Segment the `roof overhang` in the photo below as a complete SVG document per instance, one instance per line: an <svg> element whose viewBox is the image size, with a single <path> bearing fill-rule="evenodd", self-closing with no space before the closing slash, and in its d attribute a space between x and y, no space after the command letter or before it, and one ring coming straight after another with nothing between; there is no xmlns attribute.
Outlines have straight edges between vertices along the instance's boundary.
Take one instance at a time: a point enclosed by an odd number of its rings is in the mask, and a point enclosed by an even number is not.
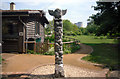
<svg viewBox="0 0 120 79"><path fill-rule="evenodd" d="M43 14L38 10L1 10L0 12L2 12L2 16L28 16L32 14L32 15L39 14Z"/></svg>

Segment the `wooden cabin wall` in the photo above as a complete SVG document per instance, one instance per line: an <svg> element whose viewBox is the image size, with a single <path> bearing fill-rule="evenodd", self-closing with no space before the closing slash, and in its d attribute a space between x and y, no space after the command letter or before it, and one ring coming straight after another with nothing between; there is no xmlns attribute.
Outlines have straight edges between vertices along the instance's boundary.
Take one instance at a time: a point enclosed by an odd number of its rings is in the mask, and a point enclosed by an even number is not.
<svg viewBox="0 0 120 79"><path fill-rule="evenodd" d="M45 34L44 28L43 25L42 26L40 22L39 24L40 30L41 42L43 43L44 42Z"/></svg>
<svg viewBox="0 0 120 79"><path fill-rule="evenodd" d="M25 52L25 43L24 43L26 39L26 33L25 35L26 30L26 26L23 26L23 52Z"/></svg>
<svg viewBox="0 0 120 79"><path fill-rule="evenodd" d="M18 52L18 28L16 23L18 23L18 21L13 19L13 18L8 17L10 18L8 18L4 17L2 23L2 39L3 43L2 48L2 52ZM13 21L16 25L12 25ZM12 33L12 31L13 31L13 32Z"/></svg>
<svg viewBox="0 0 120 79"><path fill-rule="evenodd" d="M32 38L34 39L35 37L35 21L30 21L26 23L27 27L27 39Z"/></svg>
<svg viewBox="0 0 120 79"><path fill-rule="evenodd" d="M1 52L23 52L24 45L23 40L24 35L23 34L23 24L19 21L18 17L13 17L9 16L11 17L3 17L3 19L2 24L3 22L2 28L3 26L2 33L3 31L2 36L3 45L2 48L3 51ZM8 33L10 32L9 28L10 30L10 27L12 31L12 27L13 29L14 27L13 32L14 30L13 34ZM13 28L12 26L12 24L16 24L14 25L16 26L13 25ZM9 24L10 22L11 26L7 24Z"/></svg>
<svg viewBox="0 0 120 79"><path fill-rule="evenodd" d="M43 25L40 24L42 23L35 21L29 21L26 23L27 27L27 39L31 38L36 39L35 35L38 34L39 34L41 38L41 42L44 42L45 33L44 35L44 29ZM38 32L38 30L39 30L39 31Z"/></svg>
<svg viewBox="0 0 120 79"><path fill-rule="evenodd" d="M18 52L22 52L20 53L24 52L24 25L23 24L19 22L18 25L19 31L18 29L19 34L18 43Z"/></svg>
<svg viewBox="0 0 120 79"><path fill-rule="evenodd" d="M13 35L12 36L10 35L8 36L4 34L2 35L3 37L2 38L3 40L2 41L4 42L2 48L3 46L3 53L4 51L7 52L14 52L12 51L19 52L25 52L25 45L24 41L26 40L26 27L22 24L18 18L19 17L14 17L10 16L12 17L2 17L4 18L2 22L6 22L6 20L12 21L15 22L13 21L17 22L17 27L18 29L17 36ZM38 25L39 27L39 31L38 35L39 34L41 38L41 42L43 43L44 41L45 33L44 32L44 28L42 24L38 21L34 19L31 19L31 17L29 18L24 17L24 19L22 16L21 19L24 20L22 21L26 23L27 27L27 38L30 39L28 38L33 38L35 42L36 37L35 39L35 35L38 33L36 33L35 29L36 27L34 26Z"/></svg>

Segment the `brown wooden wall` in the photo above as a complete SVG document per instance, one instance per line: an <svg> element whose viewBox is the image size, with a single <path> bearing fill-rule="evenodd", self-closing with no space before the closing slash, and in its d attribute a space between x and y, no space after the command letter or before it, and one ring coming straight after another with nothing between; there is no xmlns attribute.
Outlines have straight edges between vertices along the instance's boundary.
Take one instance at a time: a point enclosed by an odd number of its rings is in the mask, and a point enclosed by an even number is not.
<svg viewBox="0 0 120 79"><path fill-rule="evenodd" d="M3 40L4 44L3 42L2 48L2 51L5 52L18 52L18 40L17 39L15 40Z"/></svg>
<svg viewBox="0 0 120 79"><path fill-rule="evenodd" d="M17 31L17 35L16 36L14 35L11 36L10 34L9 37L7 35L3 34L2 35L3 37L2 38L3 40L2 41L4 42L2 47L4 48L2 48L3 52L15 52L13 51L18 52L25 52L25 43L24 43L26 40L26 38L30 39L28 38L33 38L35 42L36 27L37 26L39 26L38 31L39 29L39 34L41 38L41 41L43 44L44 40L44 35L45 37L44 32L44 28L42 24L41 26L41 23L35 20L36 19L30 20L28 19L26 22L24 21L26 23L27 27L27 38L26 35L26 29L24 25L19 21L18 17L8 17L4 17L3 20L4 23L6 19L7 21L8 19L9 18L9 19L8 23L10 21L17 22L17 26L16 27L18 28L15 28L19 31ZM23 33L23 35L22 36L19 34Z"/></svg>
<svg viewBox="0 0 120 79"><path fill-rule="evenodd" d="M3 18L2 24L3 23L2 27L4 28L5 26L7 28L7 32L5 33L4 34L5 30L6 29L2 29L2 33L3 31L2 36L2 42L3 40L2 48L2 52L23 52L23 45L24 47L23 43L24 45L23 40L23 36L19 36L19 32L23 32L23 24L16 19L14 16L14 18L10 18L10 16L8 20L8 18ZM12 28L9 24L10 23L11 24L15 23L15 27L14 25L15 28L13 28L13 32L14 30L13 34L8 33L12 30L9 29ZM13 22L10 22L11 21Z"/></svg>
<svg viewBox="0 0 120 79"><path fill-rule="evenodd" d="M24 35L24 27L22 23L21 25L20 21L18 24L19 26L18 25L19 31L18 29L19 33L22 33L23 33L23 35L21 35L19 34L18 43L18 52L24 52L24 37L23 39Z"/></svg>

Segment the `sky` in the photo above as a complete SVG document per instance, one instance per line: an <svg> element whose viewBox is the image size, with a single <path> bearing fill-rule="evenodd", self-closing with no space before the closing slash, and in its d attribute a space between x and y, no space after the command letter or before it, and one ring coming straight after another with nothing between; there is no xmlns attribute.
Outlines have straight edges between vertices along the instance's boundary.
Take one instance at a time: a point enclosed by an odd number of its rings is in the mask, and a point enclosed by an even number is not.
<svg viewBox="0 0 120 79"><path fill-rule="evenodd" d="M16 10L28 9L37 10L44 10L46 14L46 16L48 20L52 20L53 18L53 17L49 15L48 10L55 10L57 8L63 9L63 10L67 9L67 11L66 15L65 15L61 18L66 19L67 19L71 21L72 23L83 22L83 27L86 27L87 25L87 20L92 14L96 14L97 12L92 8L91 7L96 5L96 1L94 0L2 0L0 3L0 7L4 10L8 10L10 9L9 4L10 2L14 2L16 5Z"/></svg>

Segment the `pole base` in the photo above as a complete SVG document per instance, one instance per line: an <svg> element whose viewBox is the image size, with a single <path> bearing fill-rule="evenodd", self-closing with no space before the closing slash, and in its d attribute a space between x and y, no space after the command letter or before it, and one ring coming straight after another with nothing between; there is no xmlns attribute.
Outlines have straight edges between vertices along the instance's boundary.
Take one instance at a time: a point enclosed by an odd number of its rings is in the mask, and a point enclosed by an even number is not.
<svg viewBox="0 0 120 79"><path fill-rule="evenodd" d="M55 72L54 77L57 78L61 78L65 77L64 72L64 71L63 67L62 67L58 65L56 65L55 68Z"/></svg>

